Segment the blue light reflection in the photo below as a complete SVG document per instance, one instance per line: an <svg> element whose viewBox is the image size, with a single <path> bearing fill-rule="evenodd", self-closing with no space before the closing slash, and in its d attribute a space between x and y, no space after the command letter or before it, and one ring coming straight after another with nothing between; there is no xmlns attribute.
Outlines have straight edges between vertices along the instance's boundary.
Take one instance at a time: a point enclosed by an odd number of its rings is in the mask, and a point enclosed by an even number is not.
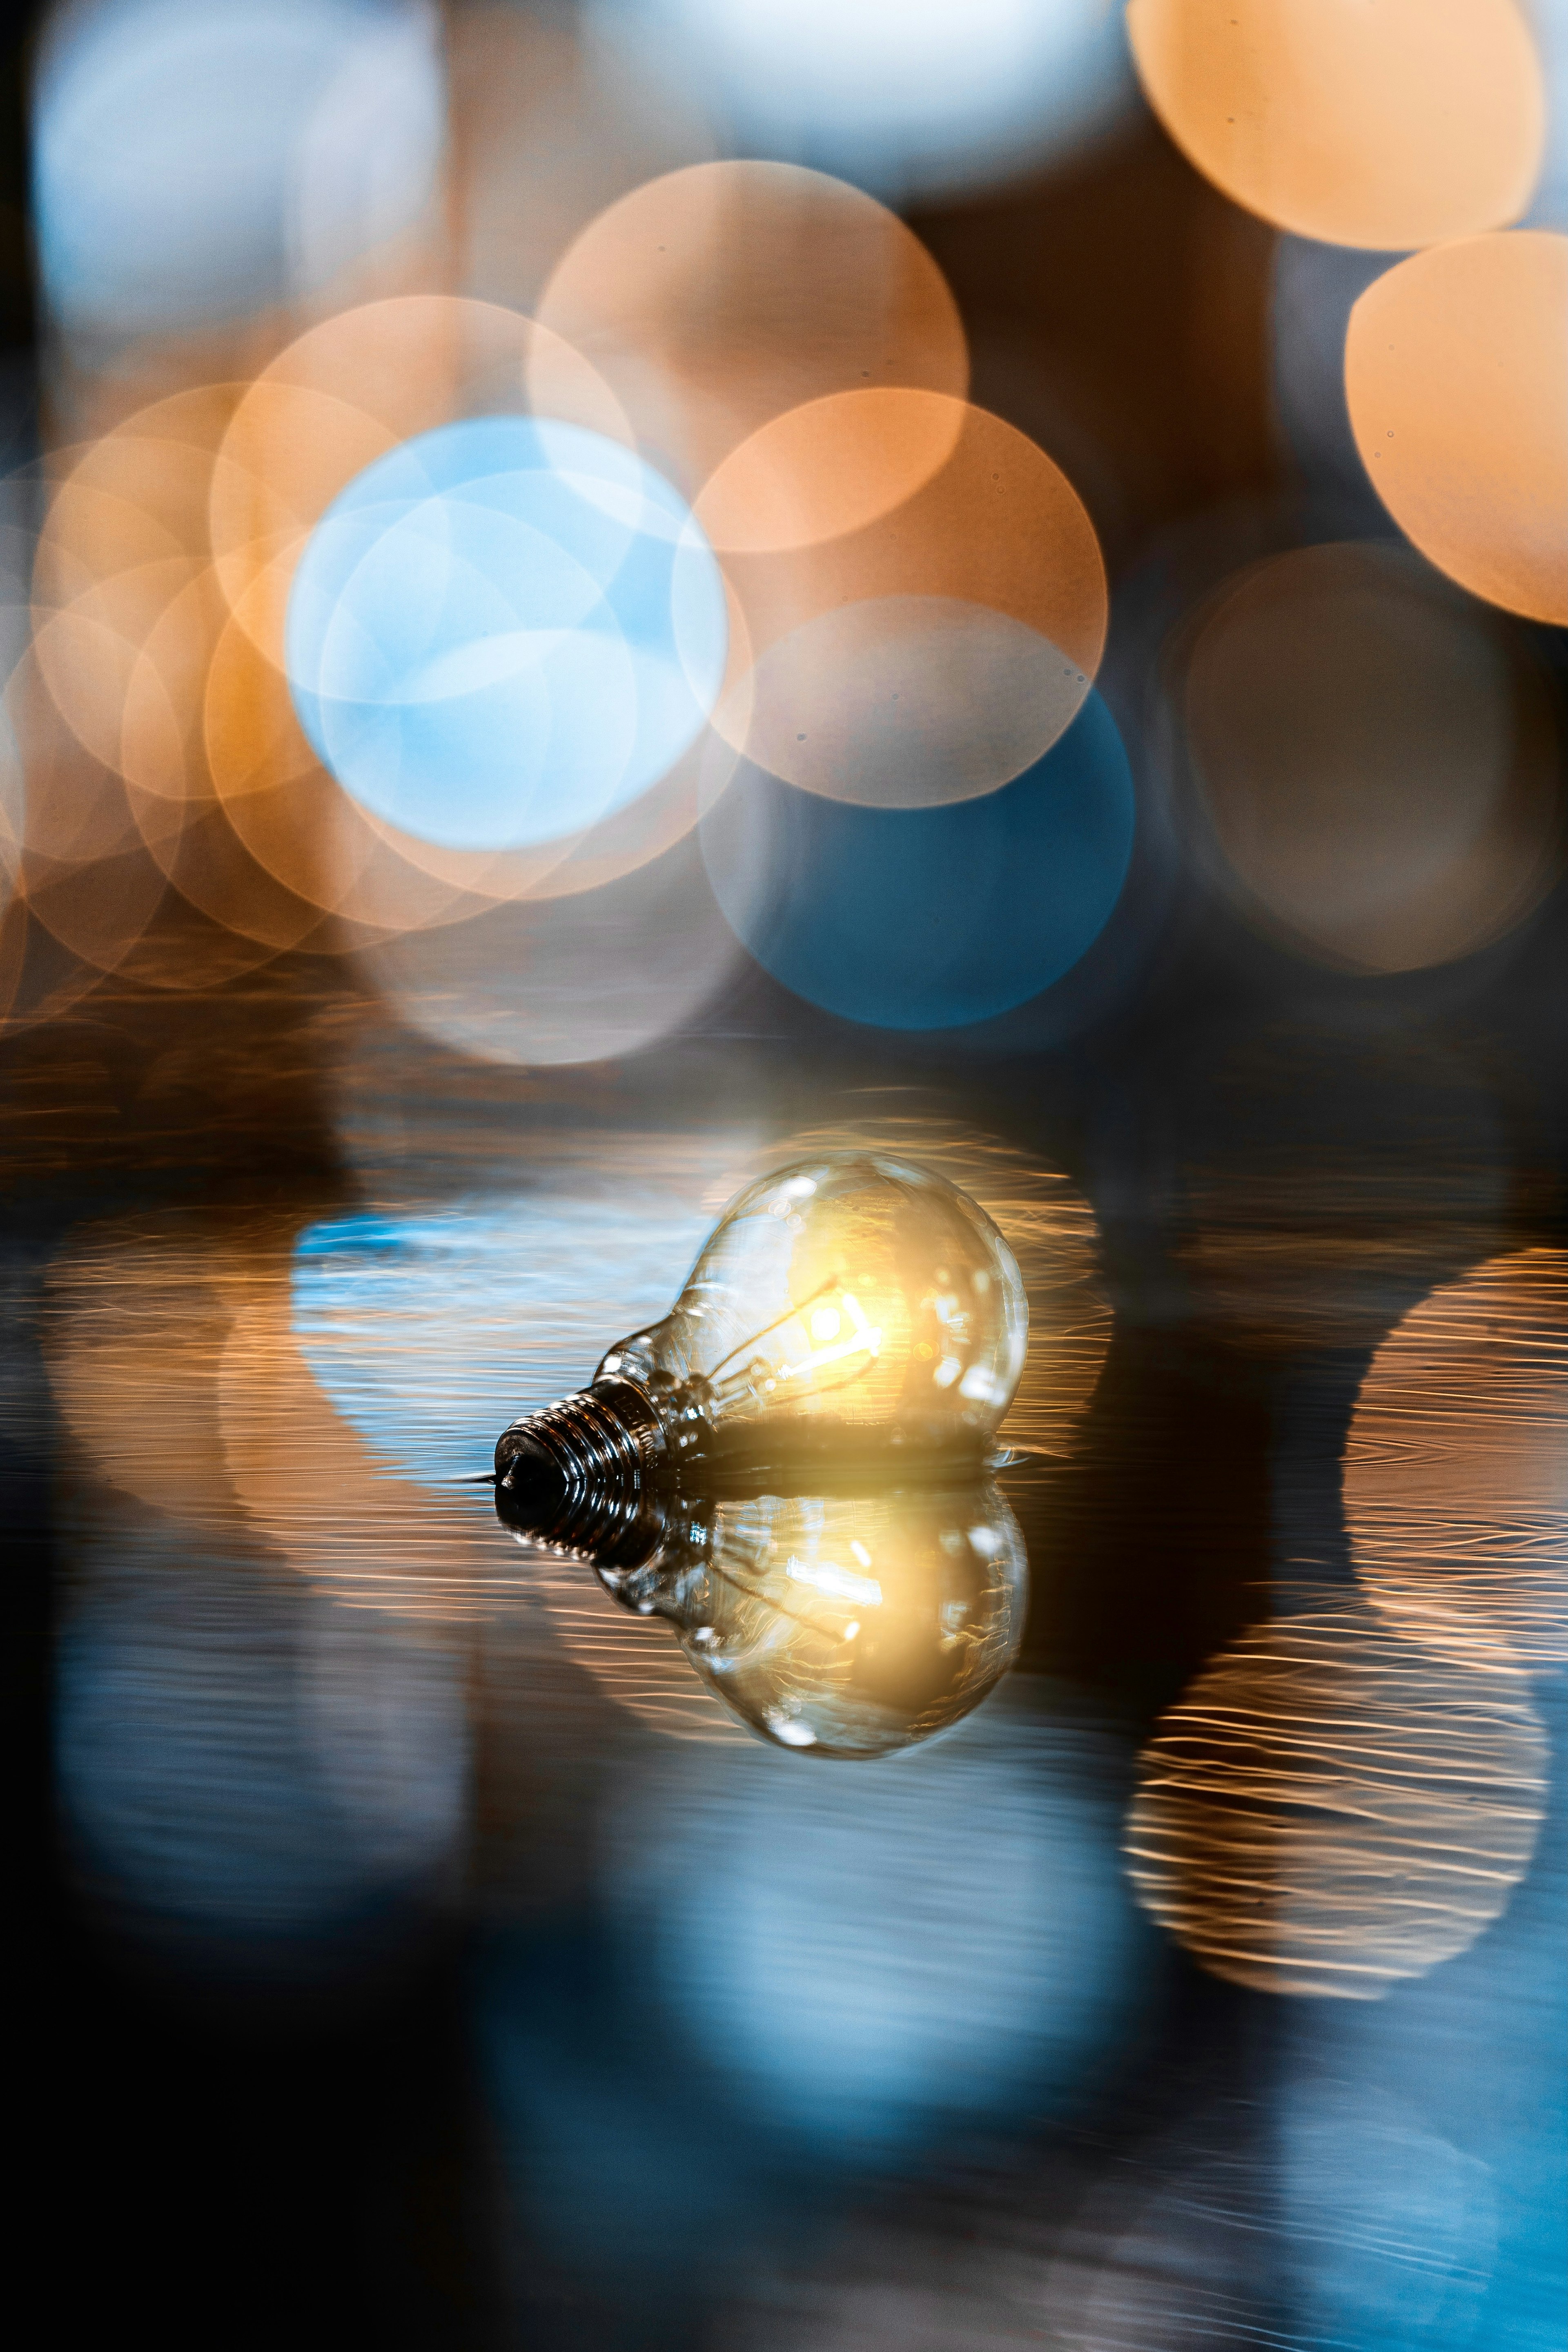
<svg viewBox="0 0 1568 2352"><path fill-rule="evenodd" d="M637 1975L746 2092L788 2127L830 2143L868 2148L915 2142L961 2119L995 2118L1061 2106L1125 2032L1145 1931L1134 1919L1113 1848L1118 1796L1129 1759L1103 1731L1037 1712L1049 1686L1015 1680L946 1737L887 1760L818 1769L765 1748L671 1752L627 1790L612 1825L616 1910Z"/></svg>
<svg viewBox="0 0 1568 2352"><path fill-rule="evenodd" d="M308 1366L334 1407L368 1442L417 1479L436 1480L486 1469L494 1439L506 1421L585 1383L610 1341L666 1313L713 1220L712 1207L660 1196L643 1180L622 1195L585 1179L581 1196L546 1191L456 1203L446 1213L359 1213L308 1228L297 1244L292 1275L293 1326Z"/></svg>

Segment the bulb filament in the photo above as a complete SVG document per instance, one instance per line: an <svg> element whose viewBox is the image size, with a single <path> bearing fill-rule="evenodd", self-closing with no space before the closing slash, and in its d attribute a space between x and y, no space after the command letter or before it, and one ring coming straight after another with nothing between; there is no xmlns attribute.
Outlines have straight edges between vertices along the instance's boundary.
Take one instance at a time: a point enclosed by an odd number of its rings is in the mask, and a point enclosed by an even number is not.
<svg viewBox="0 0 1568 2352"><path fill-rule="evenodd" d="M794 1378L862 1351L873 1359L879 1351L883 1334L880 1328L871 1325L859 1303L851 1293L842 1292L842 1304L854 1328L849 1339L813 1350L799 1362L781 1366L778 1375L779 1379Z"/></svg>

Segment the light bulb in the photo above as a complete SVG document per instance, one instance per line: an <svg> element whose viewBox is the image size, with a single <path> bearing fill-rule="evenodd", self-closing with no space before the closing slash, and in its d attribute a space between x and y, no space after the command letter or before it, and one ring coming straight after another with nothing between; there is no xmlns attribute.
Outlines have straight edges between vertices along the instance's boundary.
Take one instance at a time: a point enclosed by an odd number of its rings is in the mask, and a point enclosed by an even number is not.
<svg viewBox="0 0 1568 2352"><path fill-rule="evenodd" d="M669 1620L699 1677L749 1729L779 1747L836 1758L878 1757L915 1744L962 1719L988 1694L1015 1657L1022 1633L1027 1593L1026 1549L1014 1515L993 1482L949 1487L921 1485L867 1493L756 1494L722 1498L671 1491L603 1497L594 1544L577 1548L625 1607ZM524 1543L538 1538L514 1492L497 1487L497 1510Z"/></svg>
<svg viewBox="0 0 1568 2352"><path fill-rule="evenodd" d="M978 1472L1020 1378L1027 1338L1027 1297L1014 1255L988 1216L963 1193L934 1173L880 1155L826 1154L780 1169L745 1190L725 1212L668 1317L610 1349L587 1389L511 1425L497 1445L496 1477L532 1507L539 1533L574 1541L573 1515L610 1481L635 1489L697 1475L706 1478L859 1466L884 1475L965 1478Z"/></svg>

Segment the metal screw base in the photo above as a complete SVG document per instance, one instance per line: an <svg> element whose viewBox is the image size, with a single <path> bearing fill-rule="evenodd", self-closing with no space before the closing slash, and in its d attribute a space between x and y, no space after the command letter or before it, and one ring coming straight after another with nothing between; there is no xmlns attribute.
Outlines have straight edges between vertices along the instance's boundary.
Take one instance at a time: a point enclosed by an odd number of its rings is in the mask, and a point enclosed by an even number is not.
<svg viewBox="0 0 1568 2352"><path fill-rule="evenodd" d="M658 1413L644 1391L632 1381L611 1378L519 1420L504 1432L496 1448L497 1508L513 1530L588 1555L598 1564L625 1568L640 1564L656 1549L664 1528L653 1494L664 1465L664 1439Z"/></svg>

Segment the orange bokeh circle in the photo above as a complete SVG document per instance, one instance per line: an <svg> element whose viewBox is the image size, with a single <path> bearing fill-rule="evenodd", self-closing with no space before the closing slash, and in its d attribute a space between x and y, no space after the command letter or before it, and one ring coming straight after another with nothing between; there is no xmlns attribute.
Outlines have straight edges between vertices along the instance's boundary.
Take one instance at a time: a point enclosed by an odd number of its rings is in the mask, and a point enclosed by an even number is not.
<svg viewBox="0 0 1568 2352"><path fill-rule="evenodd" d="M1531 231L1473 238L1411 257L1374 282L1352 310L1344 354L1346 394L1356 443L1375 488L1402 530L1437 566L1480 597L1535 620L1568 623L1568 236Z"/></svg>
<svg viewBox="0 0 1568 2352"><path fill-rule="evenodd" d="M1295 550L1256 565L1221 590L1187 639L1179 691L1187 750L1228 878L1249 913L1291 945L1334 966L1380 972L1423 968L1469 953L1509 930L1536 905L1560 872L1563 844L1559 735L1552 697L1503 622L1464 599L1403 548L1349 542Z"/></svg>
<svg viewBox="0 0 1568 2352"><path fill-rule="evenodd" d="M1536 181L1547 133L1544 82L1533 39L1515 0L1130 0L1126 27L1143 88L1166 131L1197 168L1236 202L1280 227L1325 242L1384 250L1414 247L1504 226L1523 213Z"/></svg>
<svg viewBox="0 0 1568 2352"><path fill-rule="evenodd" d="M1344 1449L1343 1499L1352 1554L1362 1590L1385 1623L1418 1644L1471 1664L1509 1672L1551 1666L1568 1653L1568 1252L1539 1246L1497 1256L1433 1292L1407 1313L1378 1348L1364 1380Z"/></svg>
<svg viewBox="0 0 1568 2352"><path fill-rule="evenodd" d="M721 547L734 602L744 619L753 667L748 680L735 658L715 723L754 761L789 782L831 797L883 805L929 805L993 791L1044 754L1081 708L1103 652L1108 617L1107 577L1093 526L1066 476L1034 442L994 415L938 393L891 387L831 395L766 425L717 471L696 502L697 520ZM910 450L937 460L928 471L904 465ZM751 709L735 700L744 679ZM911 471L919 486L899 495Z"/></svg>
<svg viewBox="0 0 1568 2352"><path fill-rule="evenodd" d="M967 347L956 307L938 267L910 230L874 198L823 173L789 163L734 161L697 164L649 182L609 207L573 242L553 272L540 302L539 319L595 363L621 400L646 454L689 497L757 428L806 403L845 390L906 385L961 397L968 386ZM904 484L905 494L925 476L917 470Z"/></svg>

